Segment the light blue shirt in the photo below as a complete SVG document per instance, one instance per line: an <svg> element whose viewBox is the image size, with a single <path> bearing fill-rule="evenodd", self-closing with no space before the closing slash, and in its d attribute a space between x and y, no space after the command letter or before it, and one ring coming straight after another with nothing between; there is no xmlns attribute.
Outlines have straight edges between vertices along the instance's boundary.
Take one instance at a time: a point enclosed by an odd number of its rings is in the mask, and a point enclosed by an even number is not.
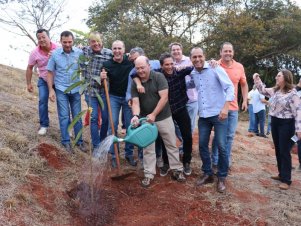
<svg viewBox="0 0 301 226"><path fill-rule="evenodd" d="M219 66L213 69L206 61L204 64L203 70L199 72L195 68L191 74L193 77L198 93L198 111L200 117L206 118L218 115L224 106L225 102L234 100L234 88L233 84L229 78L227 74L223 68Z"/></svg>
<svg viewBox="0 0 301 226"><path fill-rule="evenodd" d="M55 88L63 92L69 87L73 84L79 81L79 78L72 80L72 77L76 72L79 68L78 61L80 55L82 55L82 50L78 48L74 47L72 47L72 49L70 53L64 53L63 48L59 48L54 51L51 56L48 62L47 66L47 70L53 72L54 76L54 82ZM80 87L79 86L70 91L71 94L78 92Z"/></svg>
<svg viewBox="0 0 301 226"><path fill-rule="evenodd" d="M131 92L132 78L131 76L137 73L136 69L134 68L130 71L128 79L128 84L126 94L126 101L129 101L131 98ZM157 60L151 60L149 61L150 65L152 71L153 70L160 69L161 67L160 62Z"/></svg>
<svg viewBox="0 0 301 226"><path fill-rule="evenodd" d="M261 110L265 110L265 104L261 101L265 99L264 95L260 94L258 90L257 89L253 92L252 96L252 100L253 112L256 113L260 112Z"/></svg>

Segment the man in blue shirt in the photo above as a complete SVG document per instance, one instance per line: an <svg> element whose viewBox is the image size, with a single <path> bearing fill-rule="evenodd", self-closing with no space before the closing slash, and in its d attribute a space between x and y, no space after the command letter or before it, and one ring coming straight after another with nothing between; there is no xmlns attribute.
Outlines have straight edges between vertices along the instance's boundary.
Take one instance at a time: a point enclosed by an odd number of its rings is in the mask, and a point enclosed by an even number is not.
<svg viewBox="0 0 301 226"><path fill-rule="evenodd" d="M73 153L70 142L70 137L68 131L68 127L70 123L70 110L71 108L72 118L73 118L81 112L81 97L79 93L79 87L75 88L68 93L65 94L64 91L73 84L79 81L79 79L72 80L72 75L74 75L78 69L78 59L82 52L79 48L73 47L74 39L73 34L69 31L65 31L60 34L60 39L62 47L57 49L53 52L51 57L48 62L47 68L48 72L47 79L49 91L49 98L52 102L57 101L57 108L61 133L61 142L65 148L69 153ZM82 127L82 122L80 119L74 126L74 132L76 137ZM77 144L82 151L86 151L83 142L81 135L77 143Z"/></svg>
<svg viewBox="0 0 301 226"><path fill-rule="evenodd" d="M209 183L213 183L214 182L209 149L209 140L212 127L214 127L215 134L217 141L219 155L217 176L218 176L217 190L220 192L224 192L226 188L225 185L225 179L228 173L229 160L226 151L226 142L227 122L228 110L230 102L234 99L234 87L226 72L220 67L212 68L205 60L205 54L201 48L196 47L191 50L190 55L191 60L194 66L194 69L191 74L193 77L198 93L198 107L199 119L198 123L199 133L199 151L203 163L202 168L203 174L197 182L199 186Z"/></svg>

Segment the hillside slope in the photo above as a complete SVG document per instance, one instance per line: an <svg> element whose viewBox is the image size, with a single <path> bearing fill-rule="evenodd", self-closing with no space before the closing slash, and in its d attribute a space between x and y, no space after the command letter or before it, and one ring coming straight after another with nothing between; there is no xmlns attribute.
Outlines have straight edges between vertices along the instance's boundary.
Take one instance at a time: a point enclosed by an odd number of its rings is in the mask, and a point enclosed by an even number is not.
<svg viewBox="0 0 301 226"><path fill-rule="evenodd" d="M200 159L198 153L197 133L195 131L192 163L193 174L189 176L186 183L181 184L171 180L170 177L160 177L158 173L150 189L142 189L139 182L142 176L141 170L137 169L136 173L122 180L110 180L111 170L108 165L102 177L99 164L91 161L88 155L78 151L72 156L65 152L59 142L60 138L55 104L51 103L49 108L51 123L47 137L38 137L37 89L33 95L27 92L25 82L25 72L2 65L0 66L0 225L127 225L131 226L174 225L300 225L301 219L301 204L300 200L301 190L301 172L293 171L293 184L287 192L279 190L277 181L271 181L270 176L276 174L275 157L271 138L267 139L256 137L249 137L247 133L247 121L240 120L233 147L233 168L227 180L228 189L224 195L216 192L215 185L207 185L201 188L195 186L196 179L200 174ZM297 166L297 156L293 153L293 165ZM122 161L122 168L131 168ZM83 135L87 143L88 131ZM96 168L91 169L91 165Z"/></svg>

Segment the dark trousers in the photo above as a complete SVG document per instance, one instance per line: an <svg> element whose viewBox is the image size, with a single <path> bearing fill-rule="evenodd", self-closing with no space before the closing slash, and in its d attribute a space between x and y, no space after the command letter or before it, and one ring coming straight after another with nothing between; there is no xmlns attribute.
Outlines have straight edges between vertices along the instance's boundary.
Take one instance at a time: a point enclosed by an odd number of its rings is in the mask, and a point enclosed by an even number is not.
<svg viewBox="0 0 301 226"><path fill-rule="evenodd" d="M298 143L298 156L300 167L301 165L301 140L299 140Z"/></svg>
<svg viewBox="0 0 301 226"><path fill-rule="evenodd" d="M276 157L278 170L280 178L283 183L291 184L291 172L292 168L291 153L291 149L294 144L294 143L291 139L295 132L295 120L293 119L282 119L271 116L271 122L272 136L275 147Z"/></svg>
<svg viewBox="0 0 301 226"><path fill-rule="evenodd" d="M183 153L184 151L183 158L183 164L188 163L190 164L191 160L192 146L192 142L191 123L190 118L186 107L180 110L174 114L172 114L172 117L179 127L180 131L182 135L183 143ZM164 164L169 164L168 159L168 158L165 147L162 147L162 156Z"/></svg>

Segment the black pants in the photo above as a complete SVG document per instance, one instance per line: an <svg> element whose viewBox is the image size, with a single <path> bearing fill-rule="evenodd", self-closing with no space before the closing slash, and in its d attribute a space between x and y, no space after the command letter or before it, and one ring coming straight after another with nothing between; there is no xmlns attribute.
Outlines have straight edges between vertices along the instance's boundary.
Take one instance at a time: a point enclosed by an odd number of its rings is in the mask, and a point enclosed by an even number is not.
<svg viewBox="0 0 301 226"><path fill-rule="evenodd" d="M188 163L190 164L191 160L192 146L192 142L191 123L190 118L187 110L186 107L180 110L176 113L172 115L173 120L178 124L183 140L183 153L184 151L183 158L183 164ZM165 147L162 147L162 156L164 164L169 164L168 159L167 153Z"/></svg>
<svg viewBox="0 0 301 226"><path fill-rule="evenodd" d="M295 133L295 120L293 119L282 119L271 116L271 128L273 141L275 146L277 165L280 178L283 183L291 184L291 172L292 168L291 153L291 149L294 144L294 143L291 139L291 138Z"/></svg>

